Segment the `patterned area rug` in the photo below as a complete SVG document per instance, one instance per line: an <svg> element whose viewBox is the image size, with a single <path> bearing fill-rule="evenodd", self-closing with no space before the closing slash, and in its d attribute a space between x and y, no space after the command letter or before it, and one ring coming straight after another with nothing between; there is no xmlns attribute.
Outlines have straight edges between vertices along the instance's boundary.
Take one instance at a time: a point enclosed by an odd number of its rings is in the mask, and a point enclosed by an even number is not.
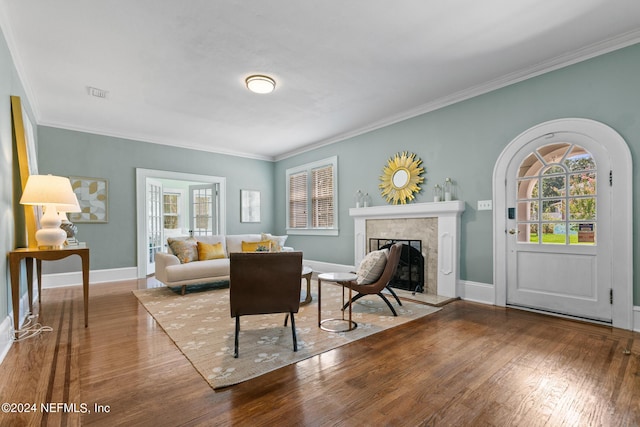
<svg viewBox="0 0 640 427"><path fill-rule="evenodd" d="M384 330L436 312L438 308L403 300L400 308L393 302L399 317L394 317L382 299L374 295L363 298L354 304L352 317L359 324L354 331L336 333L323 331L318 327L317 282L313 280L312 287L313 302L308 305L300 307L300 311L295 317L299 351L293 352L290 323L284 328L284 314L242 316L238 360L233 357L235 319L230 317L228 289L212 289L188 292L184 297L166 287L132 291L139 300L209 384L215 389L236 384ZM341 318L342 287L323 283L322 294L322 318Z"/></svg>

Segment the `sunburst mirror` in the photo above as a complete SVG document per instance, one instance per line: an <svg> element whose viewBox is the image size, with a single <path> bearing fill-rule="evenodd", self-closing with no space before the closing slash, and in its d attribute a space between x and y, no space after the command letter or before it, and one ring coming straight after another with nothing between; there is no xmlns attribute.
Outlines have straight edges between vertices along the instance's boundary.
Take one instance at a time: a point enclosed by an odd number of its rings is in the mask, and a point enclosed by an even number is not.
<svg viewBox="0 0 640 427"><path fill-rule="evenodd" d="M421 175L425 170L419 165L423 162L413 153L402 152L397 154L388 160L387 164L383 169L383 173L380 177L381 182L379 186L382 196L385 197L388 203L399 204L397 203L405 204L415 198L414 194L421 190L420 185L425 180Z"/></svg>

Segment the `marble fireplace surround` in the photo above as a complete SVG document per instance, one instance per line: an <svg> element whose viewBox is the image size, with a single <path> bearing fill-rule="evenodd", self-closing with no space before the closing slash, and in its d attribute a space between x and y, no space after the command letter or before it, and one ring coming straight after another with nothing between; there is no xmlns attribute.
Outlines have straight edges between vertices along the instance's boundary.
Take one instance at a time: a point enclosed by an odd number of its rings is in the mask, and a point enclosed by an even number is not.
<svg viewBox="0 0 640 427"><path fill-rule="evenodd" d="M357 266L369 250L369 238L381 238L414 239L411 235L407 235L407 227L415 227L413 236L418 236L423 242L423 254L427 268L427 273L425 277L425 291L434 292L441 296L453 298L457 297L457 284L459 277L459 259L460 219L465 207L464 201L457 201L378 206L362 208L351 208L348 213L354 220L354 235L355 265ZM431 221L419 221L433 217L437 222L437 226ZM367 235L367 229L372 232L385 234L383 235ZM433 272L433 268L428 268L429 264L437 266L437 272ZM435 277L436 283L432 283Z"/></svg>

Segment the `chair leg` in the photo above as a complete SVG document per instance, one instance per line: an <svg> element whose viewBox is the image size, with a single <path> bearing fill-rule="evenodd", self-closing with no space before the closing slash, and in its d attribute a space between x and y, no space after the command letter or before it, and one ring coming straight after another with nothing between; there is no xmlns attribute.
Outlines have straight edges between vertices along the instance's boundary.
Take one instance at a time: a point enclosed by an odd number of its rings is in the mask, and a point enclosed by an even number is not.
<svg viewBox="0 0 640 427"><path fill-rule="evenodd" d="M186 291L186 285L183 285L181 289L181 295L185 295Z"/></svg>
<svg viewBox="0 0 640 427"><path fill-rule="evenodd" d="M240 316L236 316L235 332L234 347L234 358L238 358L239 337L240 327Z"/></svg>
<svg viewBox="0 0 640 427"><path fill-rule="evenodd" d="M387 285L386 288L394 297L397 302L401 307L402 305L402 304L397 295L391 287Z"/></svg>
<svg viewBox="0 0 640 427"><path fill-rule="evenodd" d="M292 332L293 346L294 352L297 352L298 349L297 344L297 337L296 333L294 315L292 311L291 316L291 324Z"/></svg>
<svg viewBox="0 0 640 427"><path fill-rule="evenodd" d="M358 293L349 301L343 306L342 310L344 311L348 306L356 301L361 298L365 296L367 294Z"/></svg>
<svg viewBox="0 0 640 427"><path fill-rule="evenodd" d="M385 302L392 312L394 316L397 316L397 314L395 310L392 306L390 302L389 303L388 299L381 293L376 294L379 295Z"/></svg>
<svg viewBox="0 0 640 427"><path fill-rule="evenodd" d="M287 326L289 315L289 313L287 313L285 317L284 324L285 328Z"/></svg>

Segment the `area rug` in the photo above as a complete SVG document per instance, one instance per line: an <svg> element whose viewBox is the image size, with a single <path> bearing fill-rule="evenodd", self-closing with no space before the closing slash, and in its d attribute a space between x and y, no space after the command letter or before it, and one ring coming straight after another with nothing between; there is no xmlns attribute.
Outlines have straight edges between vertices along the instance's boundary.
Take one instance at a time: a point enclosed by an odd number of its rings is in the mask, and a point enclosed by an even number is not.
<svg viewBox="0 0 640 427"><path fill-rule="evenodd" d="M184 296L166 287L132 291L135 295L207 382L215 389L233 385L357 340L438 311L438 308L407 301L400 307L393 300L398 316L394 317L382 299L374 295L363 298L354 304L352 311L353 320L357 322L357 328L351 331L335 333L322 330L318 327L317 282L313 281L312 286L313 303L301 307L295 318L298 343L298 351L293 353L291 328L283 326L285 314L242 316L238 359L233 358L235 319L230 317L228 289L213 289L188 293ZM342 287L323 283L322 294L322 318L341 318Z"/></svg>

